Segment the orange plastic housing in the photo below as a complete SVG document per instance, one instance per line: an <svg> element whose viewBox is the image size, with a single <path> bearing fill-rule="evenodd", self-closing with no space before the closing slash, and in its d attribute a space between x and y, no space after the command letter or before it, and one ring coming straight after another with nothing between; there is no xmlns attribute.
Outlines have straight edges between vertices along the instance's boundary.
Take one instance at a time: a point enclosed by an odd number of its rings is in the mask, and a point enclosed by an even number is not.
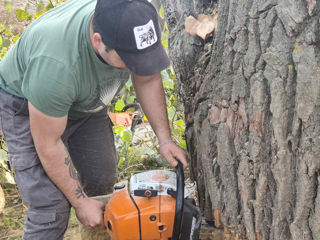
<svg viewBox="0 0 320 240"><path fill-rule="evenodd" d="M132 125L133 117L134 117L134 113L124 112L120 112L122 113L108 113L109 116L115 126L121 126L128 127Z"/></svg>
<svg viewBox="0 0 320 240"><path fill-rule="evenodd" d="M141 239L146 240L166 240L171 237L174 223L175 207L175 199L172 197L167 195L153 197L143 197L131 196L140 210L141 228ZM106 206L105 210L104 221L108 234L111 236L112 240L140 240L138 211L131 198L126 186L126 187L113 193L112 197Z"/></svg>

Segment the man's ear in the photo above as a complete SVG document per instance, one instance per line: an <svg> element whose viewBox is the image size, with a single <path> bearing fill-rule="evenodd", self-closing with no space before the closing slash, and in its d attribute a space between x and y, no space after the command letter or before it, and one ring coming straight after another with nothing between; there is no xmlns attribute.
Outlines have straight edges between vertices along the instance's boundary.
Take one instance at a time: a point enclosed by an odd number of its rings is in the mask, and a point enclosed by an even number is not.
<svg viewBox="0 0 320 240"><path fill-rule="evenodd" d="M102 43L102 38L100 34L98 33L93 33L92 40L93 48L95 49L99 49Z"/></svg>

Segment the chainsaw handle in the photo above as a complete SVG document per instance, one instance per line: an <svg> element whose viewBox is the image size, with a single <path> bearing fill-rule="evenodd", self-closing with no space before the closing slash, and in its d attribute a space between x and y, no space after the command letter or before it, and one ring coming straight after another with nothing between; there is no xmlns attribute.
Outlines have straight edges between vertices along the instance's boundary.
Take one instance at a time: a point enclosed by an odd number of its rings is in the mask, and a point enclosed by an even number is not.
<svg viewBox="0 0 320 240"><path fill-rule="evenodd" d="M172 240L179 240L180 238L181 229L182 225L183 210L184 202L184 177L183 166L182 164L179 160L176 169L176 179L177 185L176 183L177 188L176 195L176 206L174 222L172 237Z"/></svg>

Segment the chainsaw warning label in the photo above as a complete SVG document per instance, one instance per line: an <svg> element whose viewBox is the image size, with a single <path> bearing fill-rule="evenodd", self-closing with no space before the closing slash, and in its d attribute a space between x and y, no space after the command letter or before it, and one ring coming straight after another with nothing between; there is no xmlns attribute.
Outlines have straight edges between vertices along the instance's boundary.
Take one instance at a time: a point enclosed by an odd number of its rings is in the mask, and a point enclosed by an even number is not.
<svg viewBox="0 0 320 240"><path fill-rule="evenodd" d="M169 175L167 174L157 173L153 175L152 176L152 180L157 182L161 182L165 181L169 179Z"/></svg>

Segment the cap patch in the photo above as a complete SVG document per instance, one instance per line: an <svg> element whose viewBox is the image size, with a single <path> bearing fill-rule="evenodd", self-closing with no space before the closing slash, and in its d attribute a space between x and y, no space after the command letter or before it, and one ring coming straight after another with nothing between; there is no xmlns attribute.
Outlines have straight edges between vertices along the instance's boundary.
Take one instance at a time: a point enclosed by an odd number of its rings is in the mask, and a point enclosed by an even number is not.
<svg viewBox="0 0 320 240"><path fill-rule="evenodd" d="M147 24L139 26L134 27L133 29L136 43L137 47L138 50L144 49L150 46L151 46L157 42L157 36L154 25L153 20L150 20Z"/></svg>

